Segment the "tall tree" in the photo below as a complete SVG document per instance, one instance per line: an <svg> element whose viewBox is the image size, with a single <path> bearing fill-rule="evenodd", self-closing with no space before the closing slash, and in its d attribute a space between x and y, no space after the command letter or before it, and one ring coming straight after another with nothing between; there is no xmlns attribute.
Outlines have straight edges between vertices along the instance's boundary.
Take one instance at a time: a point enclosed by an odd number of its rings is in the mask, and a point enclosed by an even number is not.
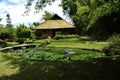
<svg viewBox="0 0 120 80"><path fill-rule="evenodd" d="M3 18L0 18L0 22L2 19Z"/></svg>
<svg viewBox="0 0 120 80"><path fill-rule="evenodd" d="M16 34L15 29L12 24L8 23L10 24L6 24L5 28L7 31L9 38L8 36L9 41L15 41Z"/></svg>
<svg viewBox="0 0 120 80"><path fill-rule="evenodd" d="M90 32L91 28L92 28L92 29L91 33L92 32L96 32L100 34L107 32L108 34L112 34L114 32L120 33L118 30L118 25L120 25L120 16L118 15L120 12L120 1L118 0L63 0L62 3L63 9L64 7L65 12L68 12L71 16L72 17L74 22L79 29L78 31L81 30L85 31L84 30L85 28L85 30ZM97 30L97 31L95 30L96 28ZM104 32L101 31L105 30L104 31Z"/></svg>
<svg viewBox="0 0 120 80"><path fill-rule="evenodd" d="M11 19L9 14L6 15L7 19L6 20L7 24L11 24Z"/></svg>

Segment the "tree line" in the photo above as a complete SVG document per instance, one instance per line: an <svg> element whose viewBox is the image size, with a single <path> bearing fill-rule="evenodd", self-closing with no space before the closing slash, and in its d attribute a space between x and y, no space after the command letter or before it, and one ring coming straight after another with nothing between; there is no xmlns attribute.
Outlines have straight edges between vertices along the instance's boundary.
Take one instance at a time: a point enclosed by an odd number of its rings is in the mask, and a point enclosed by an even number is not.
<svg viewBox="0 0 120 80"><path fill-rule="evenodd" d="M11 41L15 41L20 42L21 41L25 41L25 39L33 39L37 37L37 38L41 37L37 34L41 34L37 32L39 31L34 30L34 26L36 26L40 23L36 22L34 22L32 25L28 26L27 26L24 24L20 24L16 27L12 27L14 26L12 24L8 24L4 26L2 25L0 25L0 39L5 40Z"/></svg>
<svg viewBox="0 0 120 80"><path fill-rule="evenodd" d="M28 26L27 26L24 24L18 24L15 28L11 23L5 24L7 25L0 24L0 39L4 40L17 42L22 43L27 39L33 40L39 38L41 38L41 31L33 29L41 23L39 22L33 22L33 23ZM46 20L50 19L53 15L53 14L47 11L45 11L42 19L45 20ZM1 19L2 21L2 18Z"/></svg>

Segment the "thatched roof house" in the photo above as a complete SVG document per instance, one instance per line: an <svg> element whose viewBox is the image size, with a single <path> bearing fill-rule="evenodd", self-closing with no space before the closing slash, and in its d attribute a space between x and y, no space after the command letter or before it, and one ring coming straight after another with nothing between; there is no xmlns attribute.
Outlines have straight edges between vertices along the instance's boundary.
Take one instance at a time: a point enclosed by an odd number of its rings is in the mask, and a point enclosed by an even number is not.
<svg viewBox="0 0 120 80"><path fill-rule="evenodd" d="M42 32L42 37L54 37L57 31L60 31L62 35L63 34L68 34L76 32L75 31L75 26L74 26L66 21L64 20L56 14L49 20L48 20L45 22L35 27L37 28L34 29L39 30L43 31Z"/></svg>

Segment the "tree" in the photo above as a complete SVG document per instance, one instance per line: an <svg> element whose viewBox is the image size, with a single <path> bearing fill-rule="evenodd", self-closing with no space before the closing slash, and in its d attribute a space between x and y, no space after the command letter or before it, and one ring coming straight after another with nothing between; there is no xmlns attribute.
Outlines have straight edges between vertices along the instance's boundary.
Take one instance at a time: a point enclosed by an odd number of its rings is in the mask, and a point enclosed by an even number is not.
<svg viewBox="0 0 120 80"><path fill-rule="evenodd" d="M37 22L33 22L32 26L33 24L33 26L37 26L41 23Z"/></svg>
<svg viewBox="0 0 120 80"><path fill-rule="evenodd" d="M0 28L4 25L0 24ZM2 19L0 16L0 23Z"/></svg>
<svg viewBox="0 0 120 80"><path fill-rule="evenodd" d="M57 0L37 0L36 3L35 7L36 11L40 11L39 10L44 8L44 6L45 8L47 4L51 5L52 1L53 2ZM30 11L30 7L32 4L34 0L27 0L26 8L28 10L24 12L27 13Z"/></svg>
<svg viewBox="0 0 120 80"><path fill-rule="evenodd" d="M50 20L52 18L53 14L47 11L45 11L43 17L44 20Z"/></svg>
<svg viewBox="0 0 120 80"><path fill-rule="evenodd" d="M6 39L10 41L14 41L15 37L15 28L14 30L13 25L9 24L5 25L7 26L1 25L0 26L0 39Z"/></svg>
<svg viewBox="0 0 120 80"><path fill-rule="evenodd" d="M28 38L31 38L31 32L30 28L29 28L23 24L19 24L16 29L16 34L17 38L16 41L21 44L25 42L24 41Z"/></svg>
<svg viewBox="0 0 120 80"><path fill-rule="evenodd" d="M0 22L2 19L3 18L0 18Z"/></svg>
<svg viewBox="0 0 120 80"><path fill-rule="evenodd" d="M5 28L8 35L8 37L6 37L10 40L8 41L15 41L16 34L15 29L12 24L6 24Z"/></svg>
<svg viewBox="0 0 120 80"><path fill-rule="evenodd" d="M31 33L29 29L30 28L28 28L23 24L19 24L19 26L17 26L16 33L17 38L31 38Z"/></svg>
<svg viewBox="0 0 120 80"><path fill-rule="evenodd" d="M37 22L33 22L32 33L32 36L33 40L37 38L40 38L41 36L41 32L42 31L38 30L33 29L35 27L41 24L42 23Z"/></svg>
<svg viewBox="0 0 120 80"><path fill-rule="evenodd" d="M6 22L9 24L11 24L11 19L9 14L7 14L6 17L7 17Z"/></svg>
<svg viewBox="0 0 120 80"><path fill-rule="evenodd" d="M10 41L13 41L15 38L15 29L14 29L12 24L11 23L10 15L8 14L5 16L7 17L7 21L5 22L9 23L5 25L5 26L1 24L0 25L0 38L2 39L6 39Z"/></svg>

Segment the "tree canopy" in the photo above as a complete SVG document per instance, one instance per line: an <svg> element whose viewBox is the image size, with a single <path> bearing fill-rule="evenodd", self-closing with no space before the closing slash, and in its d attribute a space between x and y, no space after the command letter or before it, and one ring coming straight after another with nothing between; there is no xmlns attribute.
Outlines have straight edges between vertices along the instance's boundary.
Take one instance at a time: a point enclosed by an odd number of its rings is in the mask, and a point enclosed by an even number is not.
<svg viewBox="0 0 120 80"><path fill-rule="evenodd" d="M70 14L75 24L78 28L79 29L81 29L81 32L85 32L85 30L87 31L92 29L95 28L99 30L97 31L91 31L94 32L99 32L99 34L102 34L103 29L105 31L103 32L108 32L108 34L110 34L114 32L119 32L118 30L120 23L119 24L120 20L120 16L118 15L120 12L120 1L118 0L63 0L62 3L63 9Z"/></svg>

